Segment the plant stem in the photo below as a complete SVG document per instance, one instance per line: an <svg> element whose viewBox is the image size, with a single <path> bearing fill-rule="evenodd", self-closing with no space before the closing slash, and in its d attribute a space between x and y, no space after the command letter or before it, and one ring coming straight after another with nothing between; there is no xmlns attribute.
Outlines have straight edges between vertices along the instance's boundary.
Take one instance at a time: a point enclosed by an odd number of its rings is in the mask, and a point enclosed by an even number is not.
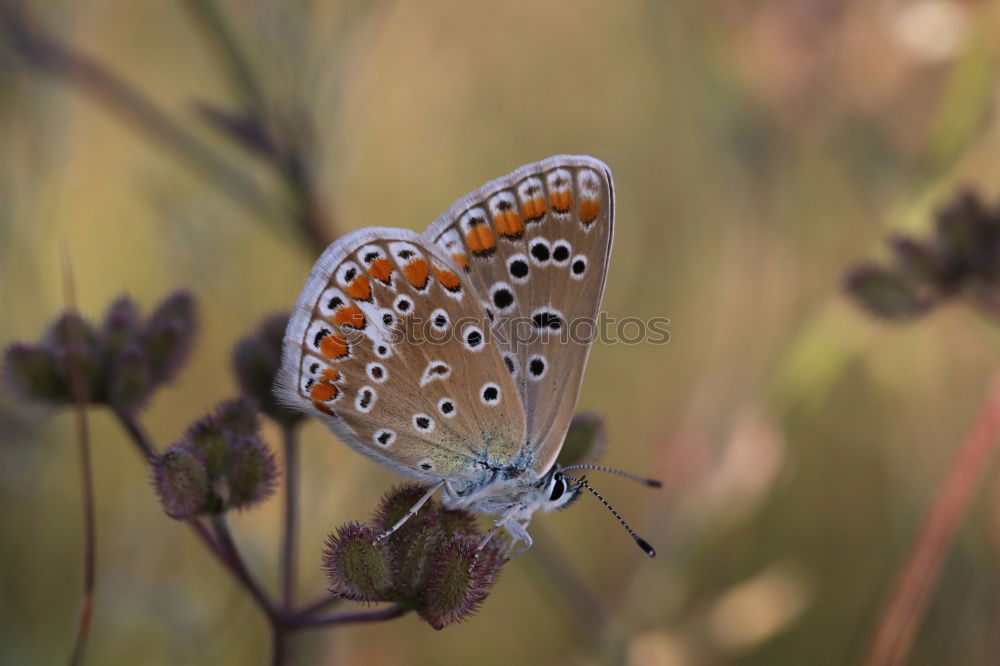
<svg viewBox="0 0 1000 666"><path fill-rule="evenodd" d="M113 406L112 410L115 415L134 443L140 451L148 460L152 460L156 455L155 448L150 439L141 426L135 419L134 415L130 413Z"/></svg>
<svg viewBox="0 0 1000 666"><path fill-rule="evenodd" d="M88 387L79 365L82 333L75 305L75 292L67 249L62 245L64 291L67 311L72 317L69 337L70 351L70 379L73 396L80 467L83 516L83 569L82 594L77 633L70 661L74 666L82 664L93 613L94 593L96 573L96 528L92 465L87 414Z"/></svg>
<svg viewBox="0 0 1000 666"><path fill-rule="evenodd" d="M218 542L223 555L229 563L230 567L234 574L251 595L253 599L270 620L274 622L280 615L269 597L247 567L231 535L225 514L213 514L210 518Z"/></svg>
<svg viewBox="0 0 1000 666"><path fill-rule="evenodd" d="M298 497L299 473L297 432L294 426L282 426L285 470L285 498L282 546L280 558L282 589L282 608L288 612L293 608L296 577L296 565L298 538Z"/></svg>
<svg viewBox="0 0 1000 666"><path fill-rule="evenodd" d="M397 618L407 614L410 609L398 604L394 604L379 610L337 614L326 616L317 616L305 614L296 615L285 619L286 626L293 629L319 628L340 625L377 622Z"/></svg>
<svg viewBox="0 0 1000 666"><path fill-rule="evenodd" d="M938 491L916 542L897 580L894 592L884 611L881 621L870 647L866 663L870 666L898 666L906 662L917 630L924 615L944 559L968 506L976 491L1000 442L1000 377L996 377L989 395L967 435Z"/></svg>

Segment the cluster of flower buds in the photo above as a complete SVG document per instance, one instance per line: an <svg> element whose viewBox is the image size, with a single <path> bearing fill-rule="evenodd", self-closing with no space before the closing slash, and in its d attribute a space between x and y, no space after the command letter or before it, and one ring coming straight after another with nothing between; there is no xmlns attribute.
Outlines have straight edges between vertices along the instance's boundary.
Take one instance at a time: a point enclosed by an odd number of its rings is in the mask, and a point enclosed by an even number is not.
<svg viewBox="0 0 1000 666"><path fill-rule="evenodd" d="M55 405L69 404L78 399L93 403L107 404L126 412L133 412L145 405L156 389L175 377L188 355L196 329L195 299L187 291L178 291L167 297L146 319L142 319L134 302L124 295L110 306L99 328L76 313L65 313L56 320L37 343L14 343L6 350L3 371L7 384L24 399Z"/></svg>
<svg viewBox="0 0 1000 666"><path fill-rule="evenodd" d="M972 193L963 193L954 198L937 216L935 231L931 237L922 240L899 235L891 240L892 260L889 266L866 264L856 267L847 276L847 291L868 312L888 320L906 320L915 318L953 298L959 297L993 315L1000 315L1000 207L989 208Z"/></svg>
<svg viewBox="0 0 1000 666"><path fill-rule="evenodd" d="M291 427L304 418L304 414L287 408L276 400L273 387L282 358L282 343L285 329L290 315L286 313L274 315L264 320L254 332L239 341L234 347L232 359L233 370L242 392L256 400L262 413L286 427Z"/></svg>
<svg viewBox="0 0 1000 666"><path fill-rule="evenodd" d="M403 516L423 495L426 489L416 484L408 484L394 489L385 495L369 524L353 522L343 525L328 537L322 560L333 593L344 598L366 602L392 601L416 612L437 630L466 618L481 605L495 582L504 561L504 541L499 534L477 553L477 547L483 537L472 515L464 511L446 509L432 499L395 532L384 539L378 538Z"/></svg>
<svg viewBox="0 0 1000 666"><path fill-rule="evenodd" d="M259 422L256 406L250 398L244 398L220 404L212 413L190 425L184 438L173 444L152 460L153 483L167 514L176 519L189 519L199 515L221 513L233 508L248 508L267 498L273 491L277 475L277 467L274 456L259 437Z"/></svg>

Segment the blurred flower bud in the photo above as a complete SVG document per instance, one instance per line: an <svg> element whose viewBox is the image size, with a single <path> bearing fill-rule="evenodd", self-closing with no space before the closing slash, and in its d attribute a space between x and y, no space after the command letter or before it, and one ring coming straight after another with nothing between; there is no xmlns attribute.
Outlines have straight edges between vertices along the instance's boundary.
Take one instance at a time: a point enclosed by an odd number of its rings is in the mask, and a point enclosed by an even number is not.
<svg viewBox="0 0 1000 666"><path fill-rule="evenodd" d="M153 484L166 512L170 517L182 520L192 518L208 511L207 503L211 492L208 474L203 457L187 442L181 442L170 447L152 461Z"/></svg>
<svg viewBox="0 0 1000 666"><path fill-rule="evenodd" d="M861 306L874 315L892 320L911 319L927 311L931 305L930 299L921 296L914 286L887 269L872 265L857 267L847 278L847 291Z"/></svg>
<svg viewBox="0 0 1000 666"><path fill-rule="evenodd" d="M205 513L220 513L233 508L248 508L267 498L273 491L277 473L277 466L273 455L257 434L258 425L253 403L246 398L221 404L214 412L190 425L185 438L173 444L153 461L153 482L168 514L179 519Z"/></svg>
<svg viewBox="0 0 1000 666"><path fill-rule="evenodd" d="M273 391L274 382L281 362L283 336L289 316L286 312L268 318L251 334L238 342L233 349L233 369L242 392L254 398L258 403L262 412L282 425L291 426L300 420L304 415L285 407L275 399Z"/></svg>
<svg viewBox="0 0 1000 666"><path fill-rule="evenodd" d="M953 278L947 264L947 259L939 249L929 243L924 242L905 236L900 235L894 237L889 241L902 277L907 278L918 284L931 285L942 291L949 291Z"/></svg>
<svg viewBox="0 0 1000 666"><path fill-rule="evenodd" d="M54 350L47 346L16 343L8 347L4 356L2 375L5 382L17 396L26 401L36 401L49 404L63 404L73 401L69 385L63 376Z"/></svg>
<svg viewBox="0 0 1000 666"><path fill-rule="evenodd" d="M177 291L168 296L154 311L147 322L142 335L142 342L149 359L152 380L158 385L173 379L186 359L192 345L197 324L194 299L191 293L186 291Z"/></svg>
<svg viewBox="0 0 1000 666"><path fill-rule="evenodd" d="M421 605L418 610L422 618L437 629L462 620L475 612L486 598L497 577L503 558L499 547L490 543L477 554L475 540L456 537L444 543L438 548L433 561L433 568L427 585L423 592Z"/></svg>
<svg viewBox="0 0 1000 666"><path fill-rule="evenodd" d="M137 307L130 297L126 295L122 295L112 303L105 315L102 331L105 346L109 349L119 349L129 342L134 340L141 326L140 318Z"/></svg>
<svg viewBox="0 0 1000 666"><path fill-rule="evenodd" d="M150 397L154 386L152 381L149 361L142 347L134 342L130 342L113 357L110 363L110 370L107 388L107 402L120 408L127 412L134 412L143 406Z"/></svg>
<svg viewBox="0 0 1000 666"><path fill-rule="evenodd" d="M127 412L133 412L144 406L157 388L175 375L190 348L195 326L193 298L186 292L177 292L167 298L145 323L140 319L134 302L127 296L119 297L109 308L99 331L77 313L63 313L50 325L39 344L14 344L6 351L3 376L19 396L55 405L71 404L76 380L82 378L83 398L89 403L108 404Z"/></svg>
<svg viewBox="0 0 1000 666"><path fill-rule="evenodd" d="M607 438L605 425L601 416L592 412L583 412L575 415L571 422L558 457L558 463L562 466L592 462L597 460L603 452Z"/></svg>
<svg viewBox="0 0 1000 666"><path fill-rule="evenodd" d="M389 600L394 596L390 561L387 544L383 541L375 542L381 531L369 525L352 522L338 528L336 533L328 536L323 553L323 568L327 575L331 593L352 600L370 602Z"/></svg>

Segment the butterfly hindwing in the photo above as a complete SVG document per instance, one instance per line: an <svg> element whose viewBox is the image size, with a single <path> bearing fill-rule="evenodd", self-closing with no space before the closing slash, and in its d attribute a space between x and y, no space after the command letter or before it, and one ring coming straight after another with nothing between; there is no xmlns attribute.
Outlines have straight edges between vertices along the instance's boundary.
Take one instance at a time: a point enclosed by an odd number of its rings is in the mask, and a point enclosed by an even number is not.
<svg viewBox="0 0 1000 666"><path fill-rule="evenodd" d="M424 481L473 479L481 475L483 461L505 464L522 452L526 420L518 393L497 346L488 339L489 324L469 276L418 234L402 229L366 228L344 236L328 248L313 268L287 328L278 390L286 402L298 409L314 413L353 448L411 477Z"/></svg>
<svg viewBox="0 0 1000 666"><path fill-rule="evenodd" d="M573 413L593 337L613 239L614 206L613 185L608 167L598 160L584 156L557 156L522 167L462 198L432 224L423 235L429 245L435 245L454 261L455 270L465 273L490 316L493 336L524 405L528 445L533 457L532 468L538 477L545 473L555 461Z"/></svg>

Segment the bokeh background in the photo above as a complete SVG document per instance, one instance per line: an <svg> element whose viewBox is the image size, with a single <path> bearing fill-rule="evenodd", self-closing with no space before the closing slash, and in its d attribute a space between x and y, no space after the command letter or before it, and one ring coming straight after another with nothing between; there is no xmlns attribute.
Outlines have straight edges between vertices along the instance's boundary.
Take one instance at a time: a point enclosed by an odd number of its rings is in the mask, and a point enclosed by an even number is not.
<svg viewBox="0 0 1000 666"><path fill-rule="evenodd" d="M328 234L376 224L421 229L454 199L518 165L560 152L594 154L611 165L616 180L619 224L604 305L610 316L670 317L670 344L594 346L579 405L603 413L611 437L603 462L666 480L661 492L607 476L598 487L660 552L648 560L597 503L584 498L569 511L537 518L538 539L559 552L600 603L604 620L590 626L530 553L509 565L479 615L438 633L414 617L300 635L294 646L301 663L400 664L846 664L861 661L896 577L944 474L996 371L997 326L968 308L948 307L911 326L887 326L860 313L842 294L844 272L859 260L877 258L889 231L922 231L959 185L977 187L989 201L1000 197L999 6L974 0L528 1L283 2L276 0L220 0L270 106L302 133ZM93 92L23 60L6 40L0 53L0 341L34 339L63 306L59 246L69 249L80 309L95 318L122 291L149 309L171 289L190 287L199 301L202 323L194 355L178 381L159 393L143 416L160 447L178 438L188 422L234 391L229 348L265 315L291 307L316 253L274 203L288 196L273 174L205 122L199 107L230 108L240 99L217 48L184 2L48 1L27 3L41 29L107 66L257 187L261 202L239 196L223 173L199 168ZM107 412L92 410L98 521L98 587L88 664L251 664L265 661L269 637L259 612L182 526L164 516L149 485L147 470ZM0 392L0 662L61 664L72 647L80 590L80 495L71 413L24 407ZM1000 479L990 470L953 546L912 652L911 664L993 664L1000 658ZM364 518L396 476L346 449L314 422L305 429L300 598L323 592L319 553L327 531L351 518ZM275 585L280 500L233 518L238 541L262 580Z"/></svg>

